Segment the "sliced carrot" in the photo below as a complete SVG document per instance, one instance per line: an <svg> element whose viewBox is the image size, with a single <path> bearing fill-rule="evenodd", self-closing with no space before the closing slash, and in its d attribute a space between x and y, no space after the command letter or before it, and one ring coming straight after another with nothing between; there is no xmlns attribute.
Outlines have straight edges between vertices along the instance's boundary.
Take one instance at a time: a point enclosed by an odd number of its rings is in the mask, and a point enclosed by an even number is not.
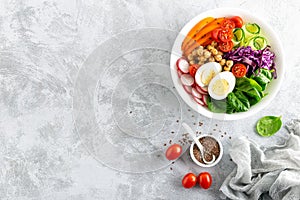
<svg viewBox="0 0 300 200"><path fill-rule="evenodd" d="M225 18L224 17L222 18L218 18L210 23L208 24L195 35L195 38L194 36L192 41L191 39L187 44L185 49L182 49L185 51L187 47L189 47L193 42L193 40L196 41L198 40L208 33L215 29L220 27L221 23Z"/></svg>
<svg viewBox="0 0 300 200"><path fill-rule="evenodd" d="M212 40L214 39L210 38L202 44L202 46L206 46L212 43L214 41Z"/></svg>
<svg viewBox="0 0 300 200"><path fill-rule="evenodd" d="M182 50L184 49L189 41L203 28L208 24L213 21L214 21L214 18L212 17L207 17L203 19L196 24L189 32L182 43Z"/></svg>
<svg viewBox="0 0 300 200"><path fill-rule="evenodd" d="M211 38L211 34L209 31L209 33L203 36L203 37L196 41L187 48L185 52L184 50L184 55L188 56L194 49L201 45L202 45L207 42L207 41L213 39Z"/></svg>

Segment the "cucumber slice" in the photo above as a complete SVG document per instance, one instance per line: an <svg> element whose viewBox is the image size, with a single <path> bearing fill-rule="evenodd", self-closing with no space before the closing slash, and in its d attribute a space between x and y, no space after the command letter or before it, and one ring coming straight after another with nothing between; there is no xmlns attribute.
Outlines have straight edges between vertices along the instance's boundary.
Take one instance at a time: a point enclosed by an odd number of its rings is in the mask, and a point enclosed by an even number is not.
<svg viewBox="0 0 300 200"><path fill-rule="evenodd" d="M259 50L263 49L267 46L267 42L265 38L261 36L259 36L252 38L249 42L249 46L251 46L251 48L255 50Z"/></svg>
<svg viewBox="0 0 300 200"><path fill-rule="evenodd" d="M233 42L240 42L245 38L245 34L243 29L239 28L235 28L237 29L234 29L233 34Z"/></svg>
<svg viewBox="0 0 300 200"><path fill-rule="evenodd" d="M247 23L245 26L246 31L247 31L252 34L259 34L260 32L260 27L255 23Z"/></svg>

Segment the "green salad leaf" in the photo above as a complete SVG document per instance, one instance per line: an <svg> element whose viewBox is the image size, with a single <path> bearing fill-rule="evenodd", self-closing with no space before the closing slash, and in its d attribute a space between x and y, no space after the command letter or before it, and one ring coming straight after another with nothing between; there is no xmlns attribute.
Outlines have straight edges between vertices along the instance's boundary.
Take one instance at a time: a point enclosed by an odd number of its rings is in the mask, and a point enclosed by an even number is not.
<svg viewBox="0 0 300 200"><path fill-rule="evenodd" d="M264 91L269 83L271 82L272 78L272 74L270 70L264 69L260 69L260 71L258 70L254 71L256 72L254 73L258 75L254 75L254 74L250 77L254 80L262 87L262 91Z"/></svg>
<svg viewBox="0 0 300 200"><path fill-rule="evenodd" d="M263 117L257 122L256 129L259 135L266 137L274 135L281 127L282 126L281 115L280 117L272 116L267 116Z"/></svg>
<svg viewBox="0 0 300 200"><path fill-rule="evenodd" d="M230 93L229 93L227 97L228 105L229 105L237 112L242 112L246 111L250 108L250 104L248 100L242 93L243 92L235 92L237 93L232 92Z"/></svg>

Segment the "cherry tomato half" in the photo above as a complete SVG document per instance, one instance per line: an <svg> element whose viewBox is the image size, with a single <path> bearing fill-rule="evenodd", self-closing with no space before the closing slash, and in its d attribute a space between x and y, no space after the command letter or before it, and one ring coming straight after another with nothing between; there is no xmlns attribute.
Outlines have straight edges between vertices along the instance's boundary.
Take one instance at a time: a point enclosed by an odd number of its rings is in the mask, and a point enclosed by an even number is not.
<svg viewBox="0 0 300 200"><path fill-rule="evenodd" d="M190 75L194 77L198 68L199 68L199 65L198 64L194 64L189 66L189 71Z"/></svg>
<svg viewBox="0 0 300 200"><path fill-rule="evenodd" d="M185 188L191 188L195 186L197 182L197 177L196 175L192 173L189 173L185 175L182 180L182 186Z"/></svg>
<svg viewBox="0 0 300 200"><path fill-rule="evenodd" d="M235 17L230 18L234 23L236 28L241 28L243 26L243 22L242 18L238 16L233 16Z"/></svg>
<svg viewBox="0 0 300 200"><path fill-rule="evenodd" d="M226 29L234 29L235 28L235 24L234 21L233 21L230 19L223 19L225 20L221 22L221 28Z"/></svg>
<svg viewBox="0 0 300 200"><path fill-rule="evenodd" d="M235 64L232 68L232 72L234 76L240 78L245 76L247 72L247 70L246 66L240 63Z"/></svg>
<svg viewBox="0 0 300 200"><path fill-rule="evenodd" d="M203 172L198 175L198 180L200 187L204 188L202 189L207 189L211 186L212 182L212 178L210 174L207 172Z"/></svg>
<svg viewBox="0 0 300 200"><path fill-rule="evenodd" d="M222 29L218 28L216 29L215 29L211 32L211 36L214 41L219 42L219 37L218 39L219 31Z"/></svg>
<svg viewBox="0 0 300 200"><path fill-rule="evenodd" d="M219 37L220 41L224 42L228 42L231 41L232 37L233 39L233 33L232 29L229 29L228 28L220 30L218 34L218 39Z"/></svg>
<svg viewBox="0 0 300 200"><path fill-rule="evenodd" d="M165 154L166 158L169 160L174 160L178 158L181 154L182 150L182 147L178 144L174 144L170 146L167 150Z"/></svg>
<svg viewBox="0 0 300 200"><path fill-rule="evenodd" d="M223 52L230 52L228 51L232 50L233 46L234 45L232 41L227 41L229 42L224 42L220 43L218 47L219 47L219 49Z"/></svg>

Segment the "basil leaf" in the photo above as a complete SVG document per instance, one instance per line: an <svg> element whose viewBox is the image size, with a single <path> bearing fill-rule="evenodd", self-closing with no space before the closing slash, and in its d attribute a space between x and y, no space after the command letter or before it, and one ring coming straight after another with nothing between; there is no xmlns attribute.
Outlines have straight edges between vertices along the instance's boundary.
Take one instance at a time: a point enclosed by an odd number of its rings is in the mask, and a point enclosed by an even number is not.
<svg viewBox="0 0 300 200"><path fill-rule="evenodd" d="M280 117L270 116L266 116L262 118L257 122L256 129L259 135L266 137L274 135L281 127L282 126L281 115Z"/></svg>

